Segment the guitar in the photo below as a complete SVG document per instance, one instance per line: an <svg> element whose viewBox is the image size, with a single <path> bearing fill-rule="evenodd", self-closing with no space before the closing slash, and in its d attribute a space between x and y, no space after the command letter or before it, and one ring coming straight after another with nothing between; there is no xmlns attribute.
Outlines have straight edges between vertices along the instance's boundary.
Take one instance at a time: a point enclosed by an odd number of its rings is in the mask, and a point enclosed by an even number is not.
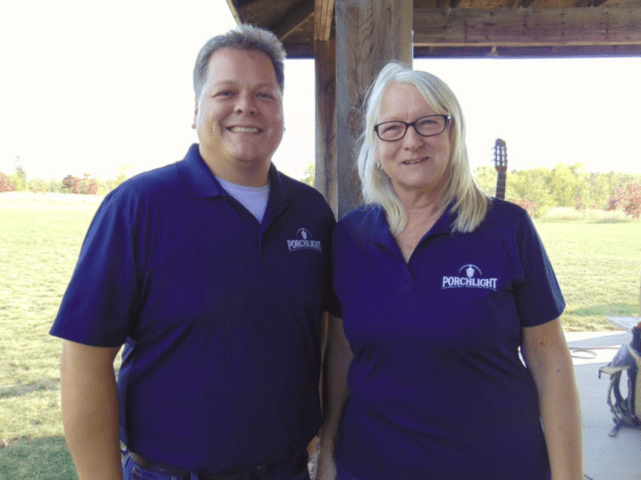
<svg viewBox="0 0 641 480"><path fill-rule="evenodd" d="M507 153L506 142L500 138L496 140L494 148L494 166L498 173L497 180L495 197L502 200L505 199L507 164Z"/></svg>

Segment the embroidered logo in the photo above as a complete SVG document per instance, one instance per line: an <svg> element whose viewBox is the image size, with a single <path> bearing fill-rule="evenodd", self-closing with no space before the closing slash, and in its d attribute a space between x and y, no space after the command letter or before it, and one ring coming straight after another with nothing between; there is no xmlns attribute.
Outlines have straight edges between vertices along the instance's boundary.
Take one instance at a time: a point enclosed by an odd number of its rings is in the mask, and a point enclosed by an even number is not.
<svg viewBox="0 0 641 480"><path fill-rule="evenodd" d="M482 278L482 272L477 266L470 264L461 267L458 272L458 276L443 276L442 289L459 288L480 288L496 290L497 284L497 278ZM478 277L474 276L478 273Z"/></svg>
<svg viewBox="0 0 641 480"><path fill-rule="evenodd" d="M308 249L315 250L322 253L321 244L320 240L312 240L312 236L309 230L305 228L299 228L296 234L297 239L291 240L287 240L288 250L291 252L303 249Z"/></svg>

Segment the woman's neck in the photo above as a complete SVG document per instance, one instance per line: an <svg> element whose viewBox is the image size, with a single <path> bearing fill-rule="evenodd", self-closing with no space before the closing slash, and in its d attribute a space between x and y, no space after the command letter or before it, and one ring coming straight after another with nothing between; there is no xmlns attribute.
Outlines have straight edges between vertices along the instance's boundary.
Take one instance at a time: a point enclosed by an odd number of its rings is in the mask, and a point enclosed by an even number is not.
<svg viewBox="0 0 641 480"><path fill-rule="evenodd" d="M403 230L396 237L397 243L402 252L406 262L409 262L409 258L424 235L431 229L438 219L441 208L438 201L438 197L415 196L414 198L399 198L403 204L407 215L407 222Z"/></svg>

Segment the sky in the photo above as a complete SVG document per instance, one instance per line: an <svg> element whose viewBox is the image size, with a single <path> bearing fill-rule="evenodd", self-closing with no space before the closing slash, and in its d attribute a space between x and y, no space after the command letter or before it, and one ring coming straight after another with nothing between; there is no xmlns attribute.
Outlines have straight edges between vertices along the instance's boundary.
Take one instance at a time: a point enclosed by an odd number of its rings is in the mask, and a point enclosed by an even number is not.
<svg viewBox="0 0 641 480"><path fill-rule="evenodd" d="M0 4L0 172L12 174L18 157L29 178L61 179L68 174L90 174L109 179L125 168L129 175L178 161L197 139L193 128L194 97L192 85L192 68L200 47L211 37L231 29L235 24L225 0L113 0L109 2L88 2L80 0L24 0ZM447 82L458 97L466 117L468 132L467 137L471 166L492 165L492 147L499 136L507 142L509 170L582 163L588 171L641 173L639 141L641 126L641 58L606 59L509 60L503 59L463 60L414 60L414 68L432 72ZM286 60L284 112L287 131L273 161L281 171L300 179L314 158L314 69L312 60Z"/></svg>

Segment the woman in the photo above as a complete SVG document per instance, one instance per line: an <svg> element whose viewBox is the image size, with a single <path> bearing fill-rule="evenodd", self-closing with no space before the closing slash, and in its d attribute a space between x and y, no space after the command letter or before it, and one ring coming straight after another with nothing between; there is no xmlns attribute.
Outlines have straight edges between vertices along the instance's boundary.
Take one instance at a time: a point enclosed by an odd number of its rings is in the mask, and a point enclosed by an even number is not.
<svg viewBox="0 0 641 480"><path fill-rule="evenodd" d="M366 205L343 217L335 229L333 252L336 290L342 305L343 319L332 318L328 359L328 417L321 433L319 478L347 479L530 480L582 480L581 420L572 364L558 318L565 305L545 250L526 212L518 206L486 196L473 181L467 157L463 116L458 101L444 82L430 74L389 64L382 70L371 89L366 110L366 131L357 161ZM520 348L527 366L520 360Z"/></svg>

